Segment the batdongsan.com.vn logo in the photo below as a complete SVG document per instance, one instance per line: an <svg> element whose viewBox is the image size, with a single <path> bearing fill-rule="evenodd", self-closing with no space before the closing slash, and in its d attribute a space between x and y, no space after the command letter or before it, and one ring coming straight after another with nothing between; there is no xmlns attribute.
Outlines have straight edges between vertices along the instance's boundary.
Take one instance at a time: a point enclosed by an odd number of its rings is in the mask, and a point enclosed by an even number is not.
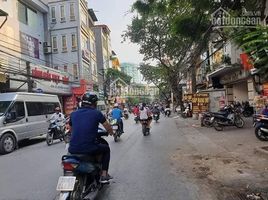
<svg viewBox="0 0 268 200"><path fill-rule="evenodd" d="M219 8L211 14L211 18L213 27L246 27L255 27L261 25L267 25L266 21L267 19L267 15L266 18L263 20L262 20L260 11L247 11L244 7L242 10L241 16L236 17L231 15L231 14L221 7Z"/></svg>

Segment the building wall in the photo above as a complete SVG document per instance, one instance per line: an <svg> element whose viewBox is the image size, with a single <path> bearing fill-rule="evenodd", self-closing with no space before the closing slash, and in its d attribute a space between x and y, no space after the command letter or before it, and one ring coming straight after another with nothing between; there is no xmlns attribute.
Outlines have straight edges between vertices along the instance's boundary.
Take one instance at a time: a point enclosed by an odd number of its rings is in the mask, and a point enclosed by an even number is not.
<svg viewBox="0 0 268 200"><path fill-rule="evenodd" d="M240 101L238 102L247 101L249 100L248 95L248 88L247 81L244 81L233 85L233 95L234 101Z"/></svg>

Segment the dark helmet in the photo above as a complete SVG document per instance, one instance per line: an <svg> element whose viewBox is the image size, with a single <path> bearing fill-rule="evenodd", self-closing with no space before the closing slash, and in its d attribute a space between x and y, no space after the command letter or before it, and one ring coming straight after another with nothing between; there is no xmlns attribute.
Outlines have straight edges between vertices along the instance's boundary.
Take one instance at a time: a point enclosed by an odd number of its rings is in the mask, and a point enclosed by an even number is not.
<svg viewBox="0 0 268 200"><path fill-rule="evenodd" d="M82 97L82 106L85 105L91 105L95 104L98 100L98 99L97 95L93 92L86 92Z"/></svg>

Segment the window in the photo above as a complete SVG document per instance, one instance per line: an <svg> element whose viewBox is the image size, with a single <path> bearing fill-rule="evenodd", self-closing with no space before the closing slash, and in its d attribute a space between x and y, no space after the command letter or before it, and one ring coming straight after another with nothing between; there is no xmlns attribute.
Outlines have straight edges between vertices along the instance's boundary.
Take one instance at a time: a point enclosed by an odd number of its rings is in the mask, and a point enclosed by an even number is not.
<svg viewBox="0 0 268 200"><path fill-rule="evenodd" d="M37 12L23 3L19 1L18 2L18 20L21 22L34 28L36 28L38 24Z"/></svg>
<svg viewBox="0 0 268 200"><path fill-rule="evenodd" d="M35 116L42 115L44 114L44 110L43 105L41 102L26 102L27 112L28 112L28 116Z"/></svg>
<svg viewBox="0 0 268 200"><path fill-rule="evenodd" d="M57 36L52 36L52 49L53 53L57 53L58 51L57 38Z"/></svg>
<svg viewBox="0 0 268 200"><path fill-rule="evenodd" d="M13 122L18 121L24 118L25 117L25 113L24 102L15 102L14 104L8 112L7 117L7 122Z"/></svg>
<svg viewBox="0 0 268 200"><path fill-rule="evenodd" d="M61 106L57 103L53 102L46 102L41 104L43 104L44 115L45 114L53 114L55 111L55 107L59 107Z"/></svg>
<svg viewBox="0 0 268 200"><path fill-rule="evenodd" d="M66 35L62 35L62 52L67 52L67 42Z"/></svg>
<svg viewBox="0 0 268 200"><path fill-rule="evenodd" d="M66 65L64 65L64 72L68 72L68 66Z"/></svg>
<svg viewBox="0 0 268 200"><path fill-rule="evenodd" d="M50 11L51 15L51 21L52 23L56 23L56 8L55 7L51 7Z"/></svg>
<svg viewBox="0 0 268 200"><path fill-rule="evenodd" d="M72 51L76 50L77 49L77 45L76 34L72 34L71 39L72 37Z"/></svg>
<svg viewBox="0 0 268 200"><path fill-rule="evenodd" d="M74 79L78 79L78 71L77 64L73 64L73 73Z"/></svg>
<svg viewBox="0 0 268 200"><path fill-rule="evenodd" d="M74 5L72 2L70 5L70 21L74 21L75 19L74 9Z"/></svg>
<svg viewBox="0 0 268 200"><path fill-rule="evenodd" d="M61 22L65 22L66 21L65 16L65 7L66 6L62 5L60 7L60 12Z"/></svg>
<svg viewBox="0 0 268 200"><path fill-rule="evenodd" d="M59 104L55 102L26 102L27 112L28 112L28 116L35 116L49 114L53 114L54 112L55 107L59 106Z"/></svg>

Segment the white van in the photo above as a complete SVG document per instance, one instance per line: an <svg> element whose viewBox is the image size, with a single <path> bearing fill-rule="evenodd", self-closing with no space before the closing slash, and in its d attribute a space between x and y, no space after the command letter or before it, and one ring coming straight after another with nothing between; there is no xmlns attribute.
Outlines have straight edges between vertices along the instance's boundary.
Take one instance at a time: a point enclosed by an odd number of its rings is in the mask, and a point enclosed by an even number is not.
<svg viewBox="0 0 268 200"><path fill-rule="evenodd" d="M25 93L19 92L17 93L4 93L0 94L0 153L4 154L12 152L17 146L18 141L38 136L46 133L49 125L47 121L54 112L55 107L57 106L61 107L58 97L55 95L51 95L35 93Z"/></svg>

